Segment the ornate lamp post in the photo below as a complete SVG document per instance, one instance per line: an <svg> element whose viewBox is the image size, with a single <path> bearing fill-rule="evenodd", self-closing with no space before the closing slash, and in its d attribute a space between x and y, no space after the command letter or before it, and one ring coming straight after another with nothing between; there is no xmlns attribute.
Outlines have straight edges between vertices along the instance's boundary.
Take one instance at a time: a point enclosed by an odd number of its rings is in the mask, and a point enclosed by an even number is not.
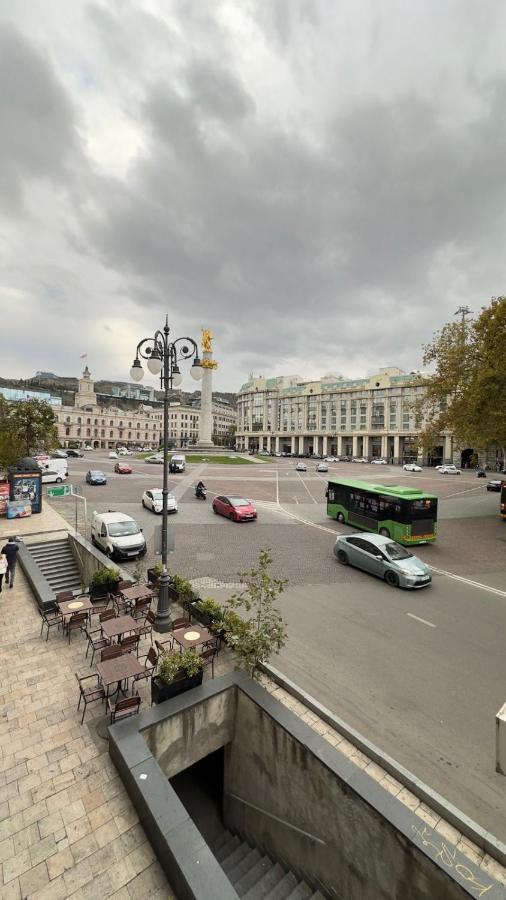
<svg viewBox="0 0 506 900"><path fill-rule="evenodd" d="M200 380L203 375L196 342L192 338L186 337L178 338L173 341L169 340L170 329L167 315L163 331L157 330L152 338L144 338L137 345L135 358L130 373L133 380L140 381L145 373L139 358L147 360L148 369L154 375L160 375L160 384L164 391L163 410L163 454L162 557L163 572L160 580L159 595L155 624L156 630L162 633L169 631L171 627L171 621L169 605L169 577L167 563L167 545L168 521L167 506L168 484L168 460L167 456L168 434L168 413L169 389L179 386L183 380L179 368L178 361L193 358L190 373L195 380Z"/></svg>

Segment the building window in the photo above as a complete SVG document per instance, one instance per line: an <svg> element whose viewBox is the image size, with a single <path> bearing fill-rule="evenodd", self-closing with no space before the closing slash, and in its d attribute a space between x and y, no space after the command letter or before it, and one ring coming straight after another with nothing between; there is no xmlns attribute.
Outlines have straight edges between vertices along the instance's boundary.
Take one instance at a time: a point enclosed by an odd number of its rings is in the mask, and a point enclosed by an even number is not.
<svg viewBox="0 0 506 900"><path fill-rule="evenodd" d="M114 421L112 420L110 420L110 426L112 427L114 425Z"/></svg>
<svg viewBox="0 0 506 900"><path fill-rule="evenodd" d="M80 426L82 419L81 421L81 417L79 417L77 418L77 422ZM67 421L70 421L70 418L68 418Z"/></svg>
<svg viewBox="0 0 506 900"><path fill-rule="evenodd" d="M98 424L98 419L94 419L94 425L97 426Z"/></svg>
<svg viewBox="0 0 506 900"><path fill-rule="evenodd" d="M91 419L89 418L87 418L87 425L90 425L91 423Z"/></svg>
<svg viewBox="0 0 506 900"><path fill-rule="evenodd" d="M103 429L101 429L101 437L105 437L105 430Z"/></svg>
<svg viewBox="0 0 506 900"><path fill-rule="evenodd" d="M110 434L110 438L113 438L114 437L114 433L111 429Z"/></svg>

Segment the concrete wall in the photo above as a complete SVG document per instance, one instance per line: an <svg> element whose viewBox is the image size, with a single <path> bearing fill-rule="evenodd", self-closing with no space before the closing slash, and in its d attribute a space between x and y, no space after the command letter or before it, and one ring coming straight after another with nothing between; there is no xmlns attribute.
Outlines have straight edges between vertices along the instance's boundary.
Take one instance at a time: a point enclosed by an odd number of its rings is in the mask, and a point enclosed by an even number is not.
<svg viewBox="0 0 506 900"><path fill-rule="evenodd" d="M496 715L496 771L501 774L506 775L506 702Z"/></svg>
<svg viewBox="0 0 506 900"><path fill-rule="evenodd" d="M180 712L153 725L144 732L146 743L166 776L170 778L216 750L232 741L235 722L236 692L232 690L222 692L191 708L184 709Z"/></svg>
<svg viewBox="0 0 506 900"><path fill-rule="evenodd" d="M78 566L83 584L88 586L95 571L104 567L108 568L112 567L118 569L122 580L127 580L131 579L131 573L123 568L115 562L111 561L108 557L86 540L80 535L73 532L69 532L68 537L73 555Z"/></svg>
<svg viewBox="0 0 506 900"><path fill-rule="evenodd" d="M320 886L329 896L349 900L376 900L408 897L412 900L450 899L477 896L475 887L469 892L416 846L416 841L427 847L433 846L434 859L454 858L450 868L460 865L475 879L465 859L452 848L446 850L442 841L406 808L331 747L323 751L331 765L322 762L322 749L316 754L307 743L296 739L259 705L240 690L238 697L234 739L225 751L224 824L286 865L315 887ZM485 875L481 880L485 889L490 883Z"/></svg>

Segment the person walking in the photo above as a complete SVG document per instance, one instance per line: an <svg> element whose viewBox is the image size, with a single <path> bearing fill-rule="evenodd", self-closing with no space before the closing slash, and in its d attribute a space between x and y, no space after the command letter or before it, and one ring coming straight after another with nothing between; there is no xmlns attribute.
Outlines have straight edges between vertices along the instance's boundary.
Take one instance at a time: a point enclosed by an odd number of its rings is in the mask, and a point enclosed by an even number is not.
<svg viewBox="0 0 506 900"><path fill-rule="evenodd" d="M3 578L6 573L7 569L7 559L3 552L0 556L0 593L2 592Z"/></svg>
<svg viewBox="0 0 506 900"><path fill-rule="evenodd" d="M5 556L7 560L6 579L6 584L8 584L10 588L13 588L16 564L17 562L17 555L19 551L19 546L16 542L14 537L10 537L7 544L1 549L1 554Z"/></svg>

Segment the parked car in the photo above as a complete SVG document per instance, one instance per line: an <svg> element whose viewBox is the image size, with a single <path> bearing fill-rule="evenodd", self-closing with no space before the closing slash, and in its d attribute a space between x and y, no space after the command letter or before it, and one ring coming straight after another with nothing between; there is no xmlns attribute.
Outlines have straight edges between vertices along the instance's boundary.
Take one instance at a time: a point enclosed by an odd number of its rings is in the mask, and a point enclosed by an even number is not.
<svg viewBox="0 0 506 900"><path fill-rule="evenodd" d="M51 453L51 457L55 459L66 459L68 455L69 454L65 451L60 449L57 449Z"/></svg>
<svg viewBox="0 0 506 900"><path fill-rule="evenodd" d="M142 503L143 507L151 510L155 513L160 514L162 513L163 500L162 490L158 488L154 489L150 489L145 491L142 497ZM177 501L175 497L171 492L167 496L167 511L170 513L177 513L178 509Z"/></svg>
<svg viewBox="0 0 506 900"><path fill-rule="evenodd" d="M68 472L64 473L65 472L53 471L49 469L43 471L41 480L43 484L48 483L62 483L68 476Z"/></svg>
<svg viewBox="0 0 506 900"><path fill-rule="evenodd" d="M117 462L114 467L114 472L120 474L132 474L132 468L129 464L121 462Z"/></svg>
<svg viewBox="0 0 506 900"><path fill-rule="evenodd" d="M296 471L302 472L306 472L307 471L307 467L305 463L299 462L296 466Z"/></svg>
<svg viewBox="0 0 506 900"><path fill-rule="evenodd" d="M414 463L408 463L403 465L403 470L411 472L420 472L422 471L422 467Z"/></svg>
<svg viewBox="0 0 506 900"><path fill-rule="evenodd" d="M122 447L118 449L118 455L126 456L128 455L132 455L132 450L129 449L125 447Z"/></svg>
<svg viewBox="0 0 506 900"><path fill-rule="evenodd" d="M114 450L113 450L109 452L108 457L111 459L118 459L118 453Z"/></svg>
<svg viewBox="0 0 506 900"><path fill-rule="evenodd" d="M459 475L461 474L461 470L457 469L455 465L444 465L438 468L440 474L444 475L448 474Z"/></svg>
<svg viewBox="0 0 506 900"><path fill-rule="evenodd" d="M371 460L371 463L377 465L385 465L387 464L387 460L383 458L375 458Z"/></svg>
<svg viewBox="0 0 506 900"><path fill-rule="evenodd" d="M221 495L213 498L212 506L214 513L221 515L237 522L243 521L252 520L257 518L257 510L249 500L235 496L225 496Z"/></svg>
<svg viewBox="0 0 506 900"><path fill-rule="evenodd" d="M83 452L77 449L71 448L70 447L67 451L67 456L70 457L75 458L79 458L83 457Z"/></svg>
<svg viewBox="0 0 506 900"><path fill-rule="evenodd" d="M350 462L352 461L350 456L344 455L346 456L341 456L340 459L341 462Z"/></svg>
<svg viewBox="0 0 506 900"><path fill-rule="evenodd" d="M351 462L354 463L368 463L368 459L364 457L355 457L357 458L352 458Z"/></svg>
<svg viewBox="0 0 506 900"><path fill-rule="evenodd" d="M86 482L91 485L104 485L107 483L107 479L104 473L98 470L89 470L86 474Z"/></svg>
<svg viewBox="0 0 506 900"><path fill-rule="evenodd" d="M320 462L316 467L316 471L319 472L328 472L328 464L325 462Z"/></svg>
<svg viewBox="0 0 506 900"><path fill-rule="evenodd" d="M84 451L92 451L93 449L93 447L92 446L88 444L89 445L85 445L83 448Z"/></svg>
<svg viewBox="0 0 506 900"><path fill-rule="evenodd" d="M144 555L146 551L146 542L141 529L132 517L125 514L112 511L105 513L98 513L94 510L91 526L91 541L112 559L121 559Z"/></svg>
<svg viewBox="0 0 506 900"><path fill-rule="evenodd" d="M494 479L495 480L490 480L487 485L487 491L501 492L502 480L498 480Z"/></svg>
<svg viewBox="0 0 506 900"><path fill-rule="evenodd" d="M148 457L146 457L144 461L147 463L158 464L163 464L163 456L156 455L152 455Z"/></svg>
<svg viewBox="0 0 506 900"><path fill-rule="evenodd" d="M432 579L428 566L412 554L409 550L393 541L389 538L378 534L354 534L352 535L340 535L335 542L333 550L335 556L342 565L350 564L360 569L383 579L391 586L416 589L430 585Z"/></svg>
<svg viewBox="0 0 506 900"><path fill-rule="evenodd" d="M339 462L340 460L340 458L336 456L328 456L323 460L326 462Z"/></svg>

